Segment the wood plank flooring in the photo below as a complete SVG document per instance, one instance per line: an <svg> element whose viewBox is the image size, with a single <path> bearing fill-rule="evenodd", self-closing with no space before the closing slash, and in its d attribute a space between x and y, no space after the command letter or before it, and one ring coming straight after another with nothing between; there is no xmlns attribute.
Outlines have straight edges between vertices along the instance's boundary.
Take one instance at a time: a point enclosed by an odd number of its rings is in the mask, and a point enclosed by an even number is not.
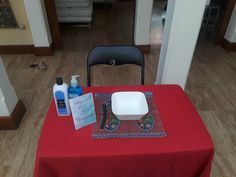
<svg viewBox="0 0 236 177"><path fill-rule="evenodd" d="M77 73L81 75L81 82L82 86L86 86L86 57L91 46L90 42L85 45L81 45L77 47L77 51L64 50L60 51L56 51L55 55L51 57L36 57L32 55L13 55L3 56L3 61L5 65L10 79L17 93L18 97L22 99L28 109L17 131L0 131L0 177L33 177L33 172L36 148L41 129L49 103L52 98L52 87L57 76L63 76L66 82L69 82L71 74ZM236 177L236 78L236 53L227 52L222 48L206 42L200 42L197 47L191 68L186 88L187 93L200 114L212 137L215 145L215 154L211 177ZM131 66L111 68L113 67L100 66L93 70L93 74L94 80L93 85L104 85L139 84L139 74L138 69ZM146 69L145 84L151 84L155 82L156 68L159 52L155 47L150 55L146 55ZM48 65L48 70L42 72L28 67L32 62L45 61Z"/></svg>
<svg viewBox="0 0 236 177"><path fill-rule="evenodd" d="M215 153L211 177L236 177L236 103L236 53L231 52L227 52L222 48L206 42L200 42L196 50L193 62L191 67L186 89L186 91L192 101L196 107L209 131L213 140L215 147Z"/></svg>

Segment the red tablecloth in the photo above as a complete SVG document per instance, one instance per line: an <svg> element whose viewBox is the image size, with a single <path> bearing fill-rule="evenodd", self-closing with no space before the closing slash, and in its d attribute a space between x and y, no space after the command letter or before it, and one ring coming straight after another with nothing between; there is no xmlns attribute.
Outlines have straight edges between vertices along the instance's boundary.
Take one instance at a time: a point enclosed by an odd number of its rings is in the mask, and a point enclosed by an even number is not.
<svg viewBox="0 0 236 177"><path fill-rule="evenodd" d="M149 91L153 92L156 104L159 110L164 127L167 133L167 137L157 138L111 139L92 139L91 135L92 125L88 126L77 131L75 131L72 119L71 117L62 118L57 116L54 103L51 104L46 117L39 141L35 165L35 177L130 177L209 177L214 151L214 147L211 139L199 115L186 95L180 87L175 85L161 85L157 86L132 86L110 87L96 87L86 88L84 92L111 93L117 91Z"/></svg>

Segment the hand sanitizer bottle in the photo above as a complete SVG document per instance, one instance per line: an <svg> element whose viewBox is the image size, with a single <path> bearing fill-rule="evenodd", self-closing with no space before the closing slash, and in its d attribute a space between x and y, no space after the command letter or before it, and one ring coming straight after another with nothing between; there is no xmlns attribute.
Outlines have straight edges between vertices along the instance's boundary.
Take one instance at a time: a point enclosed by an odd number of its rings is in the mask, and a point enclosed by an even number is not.
<svg viewBox="0 0 236 177"><path fill-rule="evenodd" d="M80 85L78 85L78 82L76 78L78 78L81 76L79 75L72 75L71 78L71 84L68 89L69 99L82 95L82 87L81 89Z"/></svg>
<svg viewBox="0 0 236 177"><path fill-rule="evenodd" d="M68 85L65 83L64 83L62 78L60 77L59 76L56 80L56 84L54 85L53 90L54 99L57 111L58 116L69 116L70 114L69 100L68 95Z"/></svg>

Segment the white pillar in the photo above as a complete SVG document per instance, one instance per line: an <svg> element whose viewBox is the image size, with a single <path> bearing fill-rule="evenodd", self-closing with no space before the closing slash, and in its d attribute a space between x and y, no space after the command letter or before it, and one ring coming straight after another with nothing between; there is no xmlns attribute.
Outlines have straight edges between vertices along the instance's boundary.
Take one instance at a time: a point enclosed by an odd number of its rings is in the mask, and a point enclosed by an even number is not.
<svg viewBox="0 0 236 177"><path fill-rule="evenodd" d="M33 40L35 47L48 47L50 46L52 41L46 13L44 2L43 0L24 0L26 11L28 17Z"/></svg>
<svg viewBox="0 0 236 177"><path fill-rule="evenodd" d="M136 45L146 45L150 44L150 36L149 38L150 32L150 26L153 3L153 0L136 0L135 21L134 37L134 41Z"/></svg>
<svg viewBox="0 0 236 177"><path fill-rule="evenodd" d="M229 22L225 36L225 39L230 42L232 43L236 43L236 5L235 3L234 9L231 16L230 22Z"/></svg>
<svg viewBox="0 0 236 177"><path fill-rule="evenodd" d="M0 56L0 117L5 117L10 116L14 109L18 101L18 99L16 95L15 91L11 84L9 80L3 64L2 61L1 57Z"/></svg>
<svg viewBox="0 0 236 177"><path fill-rule="evenodd" d="M177 84L184 88L186 83L187 78L193 55L198 37L201 24L206 4L209 0L170 0L168 2L168 6L165 27L164 26L163 42L160 55L158 68L156 80L156 84Z"/></svg>

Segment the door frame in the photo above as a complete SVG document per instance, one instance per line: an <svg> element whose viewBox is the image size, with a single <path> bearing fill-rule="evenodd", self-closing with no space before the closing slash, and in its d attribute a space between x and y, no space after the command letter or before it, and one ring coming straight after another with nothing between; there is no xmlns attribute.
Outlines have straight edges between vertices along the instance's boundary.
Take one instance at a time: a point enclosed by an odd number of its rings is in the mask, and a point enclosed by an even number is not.
<svg viewBox="0 0 236 177"><path fill-rule="evenodd" d="M225 10L224 14L221 20L220 19L220 23L216 37L215 44L219 45L224 46L225 40L224 36L225 36L226 31L231 18L232 14L236 1L236 0L228 0Z"/></svg>
<svg viewBox="0 0 236 177"><path fill-rule="evenodd" d="M61 49L63 48L62 37L61 39L61 34L58 22L56 8L55 1L53 0L44 0L44 3L47 15L48 22L51 34L52 40L52 47L55 49Z"/></svg>

